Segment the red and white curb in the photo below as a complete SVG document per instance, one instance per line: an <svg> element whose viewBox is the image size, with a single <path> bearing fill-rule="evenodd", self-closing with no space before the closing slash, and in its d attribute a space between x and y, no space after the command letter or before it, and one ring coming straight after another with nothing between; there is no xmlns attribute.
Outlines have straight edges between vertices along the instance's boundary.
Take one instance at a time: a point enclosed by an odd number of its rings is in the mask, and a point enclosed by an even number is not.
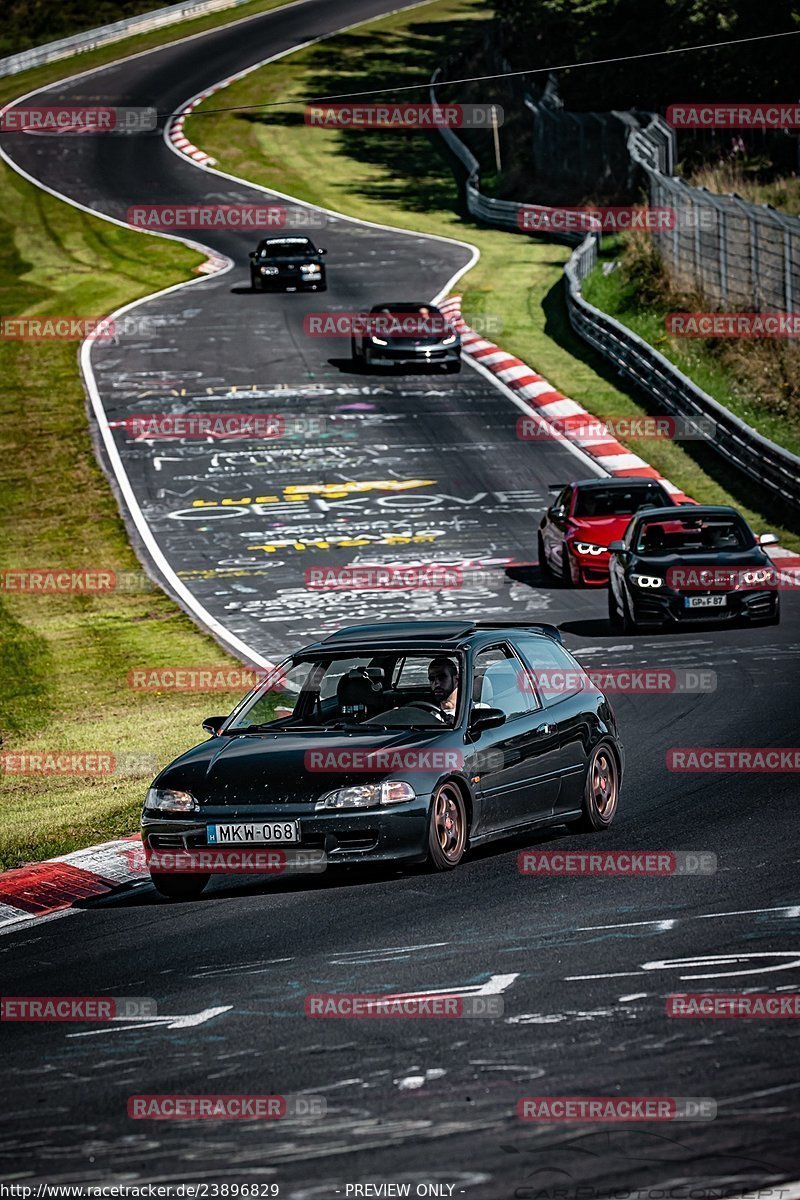
<svg viewBox="0 0 800 1200"><path fill-rule="evenodd" d="M678 501L690 501L689 497L636 454L629 451L609 434L584 435L579 432L581 426L598 422L580 404L562 394L524 362L479 335L466 324L461 315L461 295L454 295L441 302L439 307L461 336L463 350L491 373L525 403L532 415L547 422L558 421L558 436L569 441L591 458L610 476L634 476L658 479ZM569 432L572 424L576 432Z"/></svg>
<svg viewBox="0 0 800 1200"><path fill-rule="evenodd" d="M186 118L191 112L196 107L211 95L215 88L195 98L174 114L170 119L167 132L168 139L180 152L194 161L204 165L212 165L217 161L197 147L185 136L184 125Z"/></svg>
<svg viewBox="0 0 800 1200"><path fill-rule="evenodd" d="M68 909L82 901L107 895L122 886L147 877L148 873L137 850L141 845L140 835L135 835L102 843L52 859L30 864L0 873L0 931Z"/></svg>

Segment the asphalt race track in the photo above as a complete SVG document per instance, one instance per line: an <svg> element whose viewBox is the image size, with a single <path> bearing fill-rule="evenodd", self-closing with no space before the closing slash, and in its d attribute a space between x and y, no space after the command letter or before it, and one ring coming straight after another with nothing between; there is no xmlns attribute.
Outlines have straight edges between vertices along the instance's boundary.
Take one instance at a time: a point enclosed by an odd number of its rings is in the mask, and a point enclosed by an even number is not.
<svg viewBox="0 0 800 1200"><path fill-rule="evenodd" d="M549 483L590 473L565 447L516 438L517 408L485 376L465 365L460 376L357 373L346 341L305 336L302 316L323 309L351 310L382 299L433 298L470 260L470 247L329 218L309 235L328 249L328 293L269 296L250 292L247 255L253 236L221 232L191 235L236 265L136 307L149 322L91 353L97 384L124 468L157 545L194 601L259 658L273 659L325 630L366 618L476 614L556 621L584 664L715 671L715 691L618 697L614 703L629 758L620 814L608 834L518 841L472 855L452 874L341 873L290 882L220 880L195 904L167 904L145 883L109 900L7 933L1 944L6 994L153 996L160 1016L154 1023L5 1025L6 1111L0 1134L0 1183L266 1182L293 1198L345 1196L348 1184L436 1182L477 1200L605 1194L608 1189L670 1189L663 1196L734 1195L800 1178L795 1030L789 1020L670 1020L664 1002L671 991L796 991L800 974L795 823L798 785L791 775L675 774L664 766L669 747L792 746L797 736L800 605L786 593L781 627L624 638L608 631L605 591L567 591L540 578L535 533ZM326 32L397 7L397 0L312 0L115 65L33 97L27 103L153 104L162 114L234 71ZM65 139L3 134L2 149L21 169L54 190L120 220L134 202L264 202L264 193L202 171L169 149L158 136ZM306 992L414 992L503 988L502 1020L313 1021L302 1015ZM560 848L681 849L716 853L716 875L655 878L527 878L516 870L519 849L546 843ZM711 1097L719 1107L716 1120L619 1126L527 1124L515 1116L518 1098L537 1094ZM125 1112L132 1093L306 1093L326 1098L328 1116L267 1122L135 1122ZM280 413L300 431L267 444L134 441L121 423L129 416L178 411ZM399 561L461 564L469 586L448 592L382 595L316 592L303 586L308 567Z"/></svg>

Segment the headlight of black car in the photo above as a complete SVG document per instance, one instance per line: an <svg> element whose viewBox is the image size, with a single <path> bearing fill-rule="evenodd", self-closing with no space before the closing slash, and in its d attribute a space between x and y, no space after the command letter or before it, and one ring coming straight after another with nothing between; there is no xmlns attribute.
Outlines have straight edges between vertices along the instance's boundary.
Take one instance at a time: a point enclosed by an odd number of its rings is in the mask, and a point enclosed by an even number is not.
<svg viewBox="0 0 800 1200"><path fill-rule="evenodd" d="M151 810L185 813L199 811L199 806L196 800L190 793L166 788L151 788L147 792L145 803L145 808Z"/></svg>
<svg viewBox="0 0 800 1200"><path fill-rule="evenodd" d="M382 781L384 782L344 787L325 794L315 805L316 810L327 809L366 808L403 802L414 799L416 794L411 785L400 781Z"/></svg>

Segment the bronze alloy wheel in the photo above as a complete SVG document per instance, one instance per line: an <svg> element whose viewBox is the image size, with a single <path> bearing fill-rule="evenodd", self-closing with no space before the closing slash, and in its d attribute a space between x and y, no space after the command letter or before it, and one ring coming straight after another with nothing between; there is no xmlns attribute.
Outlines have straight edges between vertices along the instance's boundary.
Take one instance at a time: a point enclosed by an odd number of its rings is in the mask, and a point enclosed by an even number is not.
<svg viewBox="0 0 800 1200"><path fill-rule="evenodd" d="M438 788L433 797L432 804L429 844L429 858L432 865L438 870L448 870L456 866L463 856L467 838L467 823L464 801L460 790L455 783L445 782Z"/></svg>
<svg viewBox="0 0 800 1200"><path fill-rule="evenodd" d="M568 822L568 827L575 831L599 831L607 828L611 825L617 809L619 796L619 766L613 751L607 743L603 742L594 748L589 761L584 790L583 812L577 820Z"/></svg>
<svg viewBox="0 0 800 1200"><path fill-rule="evenodd" d="M610 750L604 746L600 746L594 756L591 771L591 785L594 806L605 823L609 823L613 817L617 805L618 793L616 762Z"/></svg>

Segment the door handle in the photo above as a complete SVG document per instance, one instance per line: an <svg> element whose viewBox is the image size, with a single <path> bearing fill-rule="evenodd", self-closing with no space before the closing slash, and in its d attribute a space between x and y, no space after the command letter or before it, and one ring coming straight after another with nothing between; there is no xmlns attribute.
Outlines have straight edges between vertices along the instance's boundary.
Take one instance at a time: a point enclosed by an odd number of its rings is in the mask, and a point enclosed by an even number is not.
<svg viewBox="0 0 800 1200"><path fill-rule="evenodd" d="M557 728L555 724L547 723L543 723L534 730L537 735L550 735L555 733Z"/></svg>

